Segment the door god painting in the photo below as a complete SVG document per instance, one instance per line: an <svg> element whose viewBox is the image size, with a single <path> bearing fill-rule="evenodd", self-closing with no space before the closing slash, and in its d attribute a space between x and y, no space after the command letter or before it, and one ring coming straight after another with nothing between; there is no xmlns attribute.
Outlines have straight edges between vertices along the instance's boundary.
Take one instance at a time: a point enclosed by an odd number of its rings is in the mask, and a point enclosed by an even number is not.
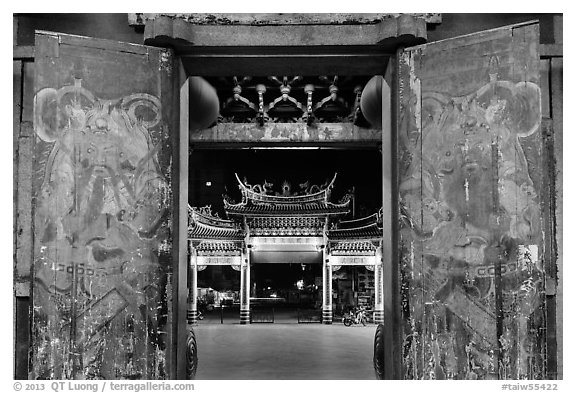
<svg viewBox="0 0 576 393"><path fill-rule="evenodd" d="M161 297L163 282L162 248L167 242L166 223L170 193L157 157L164 140L160 101L150 94L135 94L111 100L98 99L77 80L74 85L40 90L35 97L35 130L37 135L36 200L34 283L35 352L34 377L41 379L154 379L164 377Z"/></svg>
<svg viewBox="0 0 576 393"><path fill-rule="evenodd" d="M399 136L401 165L400 182L401 233L404 316L410 321L404 335L405 379L436 378L480 379L537 378L543 361L539 326L543 326L541 307L543 271L539 253L541 246L541 230L538 186L530 176L529 163L538 153L527 154L521 142L526 140L526 146L537 145L541 113L539 88L535 83L500 81L493 72L487 84L466 96L454 97L422 90L420 105L409 102L404 122L406 133Z"/></svg>

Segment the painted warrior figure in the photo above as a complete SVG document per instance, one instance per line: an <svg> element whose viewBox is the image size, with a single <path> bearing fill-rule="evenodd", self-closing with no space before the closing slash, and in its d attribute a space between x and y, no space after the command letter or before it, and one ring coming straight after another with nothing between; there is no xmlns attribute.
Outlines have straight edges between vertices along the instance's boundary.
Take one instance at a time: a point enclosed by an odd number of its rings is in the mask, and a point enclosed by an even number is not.
<svg viewBox="0 0 576 393"><path fill-rule="evenodd" d="M127 378L151 375L150 368L155 367L149 355L149 337L157 343L159 280L158 246L168 191L156 158L161 141L154 146L149 131L161 122L160 100L147 94L136 94L116 100L99 100L76 81L75 85L58 89L47 88L38 92L35 98L35 130L41 142L38 155L45 157L45 165L37 170L44 177L37 182L38 197L36 223L37 245L35 267L35 316L39 321L37 355L46 359L37 363L36 378Z"/></svg>
<svg viewBox="0 0 576 393"><path fill-rule="evenodd" d="M404 119L408 133L400 137L405 148L404 157L412 157L400 187L404 223L403 240L412 239L405 246L412 262L405 262L412 270L412 294L425 293L409 298L412 315L419 315L424 322L419 329L431 332L437 354L442 352L443 373L474 378L490 378L490 375L476 376L475 370L492 370L505 379L514 373L518 379L530 375L530 348L533 344L527 332L527 325L537 307L542 269L538 254L540 234L539 207L525 152L520 141L535 133L540 124L540 91L537 85L527 82L515 83L497 80L493 73L490 82L470 95L459 97L450 97L437 93L422 93L421 127L416 127L415 111ZM521 336L514 357L508 344L512 335ZM497 335L498 314L502 319L503 331ZM456 337L469 337L468 341L460 343L452 342ZM460 328L465 329L458 335L443 334ZM501 352L499 362L493 355L499 347Z"/></svg>

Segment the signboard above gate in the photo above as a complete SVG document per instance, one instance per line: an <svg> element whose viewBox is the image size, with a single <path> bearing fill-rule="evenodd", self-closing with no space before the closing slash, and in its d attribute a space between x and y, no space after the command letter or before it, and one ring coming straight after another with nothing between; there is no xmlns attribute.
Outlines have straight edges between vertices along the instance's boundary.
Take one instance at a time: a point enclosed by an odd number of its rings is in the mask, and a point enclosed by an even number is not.
<svg viewBox="0 0 576 393"><path fill-rule="evenodd" d="M332 266L341 265L349 265L347 266L356 265L367 265L371 266L375 265L376 259L374 256L330 256L330 263Z"/></svg>
<svg viewBox="0 0 576 393"><path fill-rule="evenodd" d="M197 256L197 265L241 265L241 256Z"/></svg>

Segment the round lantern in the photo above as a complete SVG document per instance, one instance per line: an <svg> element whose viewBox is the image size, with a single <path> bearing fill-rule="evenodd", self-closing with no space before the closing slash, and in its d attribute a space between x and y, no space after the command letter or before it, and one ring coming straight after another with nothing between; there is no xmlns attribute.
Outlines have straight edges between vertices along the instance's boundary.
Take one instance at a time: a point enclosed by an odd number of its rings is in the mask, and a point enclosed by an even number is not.
<svg viewBox="0 0 576 393"><path fill-rule="evenodd" d="M189 77L189 129L192 132L204 129L210 126L217 120L219 112L219 100L215 88L203 78L195 76Z"/></svg>
<svg viewBox="0 0 576 393"><path fill-rule="evenodd" d="M360 100L360 107L363 115L373 127L378 128L382 127L382 85L385 81L381 75L377 75L372 77L363 89Z"/></svg>

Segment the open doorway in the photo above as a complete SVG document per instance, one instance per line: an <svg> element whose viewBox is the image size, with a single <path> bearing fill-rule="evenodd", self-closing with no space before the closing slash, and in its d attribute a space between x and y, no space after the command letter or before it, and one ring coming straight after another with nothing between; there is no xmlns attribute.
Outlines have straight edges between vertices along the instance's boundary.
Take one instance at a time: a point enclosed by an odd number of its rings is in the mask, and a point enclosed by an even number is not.
<svg viewBox="0 0 576 393"><path fill-rule="evenodd" d="M191 206L204 206L211 205L213 212L217 212L222 217L226 217L223 201L223 194L236 201L240 200L241 196L235 174L253 184L262 184L266 181L279 189L286 180L295 189L302 183L321 184L338 174L331 194L332 200L339 200L352 190L354 195L350 213L343 218L348 219L366 216L376 212L381 208L382 195L381 176L381 155L377 148L338 149L320 148L272 148L260 149L256 147L240 149L195 149L190 153L189 170L189 202Z"/></svg>
<svg viewBox="0 0 576 393"><path fill-rule="evenodd" d="M275 185L296 189L303 184L321 184L335 178L330 194L330 200L337 201L352 195L347 213L332 221L331 227L337 226L339 220L352 220L376 214L381 208L382 195L381 174L381 155L378 149L365 147L348 149L340 148L281 148L277 147L224 149L212 147L191 150L189 170L189 206L209 207L211 214L225 220L231 219L226 210L224 200L235 201L243 200L238 178L250 184L267 184L272 189L277 189ZM265 252L254 248L250 252L250 302L251 322L297 323L322 322L322 296L323 290L322 253L321 249L299 252L292 250ZM351 270L353 278L333 281L330 296L335 301L331 303L334 321L340 322L344 310L362 304L369 310L374 301L374 294L367 287L371 282L374 287L373 272L370 279L360 280L356 270L367 271L363 266L344 266L340 274ZM225 288L225 292L235 294L241 291L239 278L235 281L225 280L224 272L233 273L232 266L210 266L198 273L198 300L202 302L205 296L202 288L210 288L214 291L225 281L235 287ZM228 313L221 318L222 323L230 319L230 312L240 312L240 296L232 297L224 307ZM347 293L352 296L350 301L344 301L343 287L354 280ZM206 316L222 305L213 301L204 312ZM218 268L222 276L211 272ZM240 219L240 226L247 224Z"/></svg>

